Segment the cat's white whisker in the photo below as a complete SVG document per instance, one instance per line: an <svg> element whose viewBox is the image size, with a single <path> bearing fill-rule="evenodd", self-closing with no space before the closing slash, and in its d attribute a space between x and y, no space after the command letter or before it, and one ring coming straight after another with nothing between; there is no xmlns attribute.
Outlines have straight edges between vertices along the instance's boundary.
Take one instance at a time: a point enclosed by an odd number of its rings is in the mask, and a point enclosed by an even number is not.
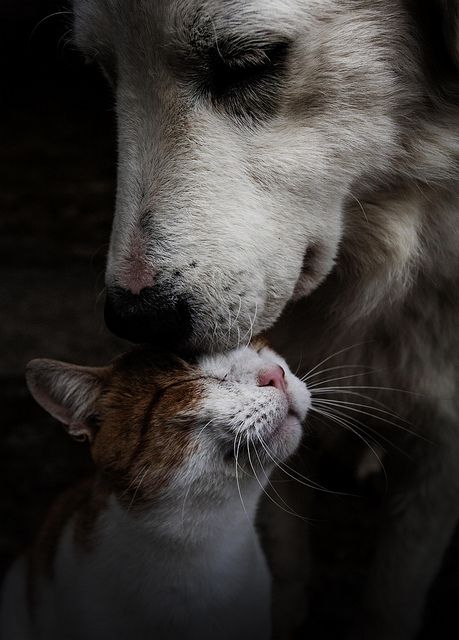
<svg viewBox="0 0 459 640"><path fill-rule="evenodd" d="M312 390L313 389L327 383L340 381L341 380L345 380L357 378L361 378L363 373L356 373L329 379L316 381L316 382L312 384L308 384L308 388ZM374 370L370 371L373 373L382 371L382 369Z"/></svg>
<svg viewBox="0 0 459 640"><path fill-rule="evenodd" d="M398 388L370 385L349 385L326 387L322 387L314 388L314 384L312 387L310 386L307 388L314 389L313 394L329 392L329 391L342 392L348 389L370 390L381 391L396 392L402 394L417 396L425 398L429 396L420 393Z"/></svg>
<svg viewBox="0 0 459 640"><path fill-rule="evenodd" d="M360 369L364 370L367 374L375 370L370 367L364 365L356 364L343 364L319 370L313 373L306 378L301 378L308 383L308 387L311 379L324 374L328 372L333 371L344 369ZM362 370L362 375L364 373Z"/></svg>
<svg viewBox="0 0 459 640"><path fill-rule="evenodd" d="M356 428L359 427L359 430L373 434L372 439L380 446L382 446L379 440L383 441L403 455L411 459L410 455L386 436L379 431L371 427L367 424L359 420L354 416L350 416L342 409L347 409L340 406L336 407L332 404L328 403L324 404L320 402L317 402L313 405L318 408L324 409L348 420L352 422ZM366 414L372 417L371 414ZM394 426L399 426L394 423Z"/></svg>
<svg viewBox="0 0 459 640"><path fill-rule="evenodd" d="M381 416L389 416L395 419L411 424L411 423L393 411L368 404L360 403L338 398L322 398L324 397L314 400L317 402L332 404L335 406L342 406L376 418L383 419ZM395 426L401 426L397 424L388 420L388 424L395 424ZM366 412L365 409L371 410L371 412Z"/></svg>
<svg viewBox="0 0 459 640"><path fill-rule="evenodd" d="M353 349L366 344L369 344L369 342L360 342L344 348L338 351L333 353L322 360L308 371L301 379L303 381L307 381L310 375L311 374L324 364L333 358Z"/></svg>
<svg viewBox="0 0 459 640"><path fill-rule="evenodd" d="M235 455L235 472L237 488L239 496L246 517L250 522L250 518L245 505L240 484L238 473L238 460L239 452L241 444L242 434L239 434L239 438ZM238 435L236 433L235 442Z"/></svg>
<svg viewBox="0 0 459 640"><path fill-rule="evenodd" d="M262 461L258 453L256 446L253 443L253 448L258 460L259 465L266 480L269 486L273 492L285 506L283 506L276 501L269 493L264 485L257 479L263 492L270 501L277 507L289 515L299 518L306 521L306 518L305 518L290 508L288 504L275 488L264 468ZM261 436L257 433L256 435L259 442L261 443ZM253 471L256 476L255 470L252 464ZM250 461L250 455L249 458Z"/></svg>
<svg viewBox="0 0 459 640"><path fill-rule="evenodd" d="M134 477L126 488L122 493L122 496L126 495L129 491L131 488L139 478L144 471L149 468L149 463L143 464L140 470Z"/></svg>
<svg viewBox="0 0 459 640"><path fill-rule="evenodd" d="M182 505L181 513L181 517L182 529L184 529L184 525L185 511L186 503L192 488L192 482L190 482L185 494ZM213 418L207 422L198 433L195 439L199 442L199 439L201 435L205 430L207 428L214 422L215 422L216 418Z"/></svg>
<svg viewBox="0 0 459 640"><path fill-rule="evenodd" d="M386 487L387 491L388 481L386 470L382 461L376 450L369 442L359 431L362 431L353 423L352 419L340 417L336 415L332 412L327 410L319 409L313 406L311 410L316 412L325 417L328 418L352 433L364 443L371 451L378 461L384 474Z"/></svg>
<svg viewBox="0 0 459 640"><path fill-rule="evenodd" d="M351 494L334 491L322 486L311 479L301 474L295 470L286 463L279 459L269 448L262 439L260 442L266 453L272 461L282 472L293 480L311 489L340 496L350 496Z"/></svg>
<svg viewBox="0 0 459 640"><path fill-rule="evenodd" d="M149 467L148 465L141 477L137 485L134 493L127 509L128 513L130 511L134 503L139 490L144 480L146 475L148 472Z"/></svg>
<svg viewBox="0 0 459 640"><path fill-rule="evenodd" d="M230 343L231 338L232 324L231 310L228 307L228 325L227 340L226 345L228 349L228 347Z"/></svg>
<svg viewBox="0 0 459 640"><path fill-rule="evenodd" d="M253 333L254 325L255 324L258 311L258 304L259 303L255 302L255 309L253 317L250 320L250 326L248 331L249 335L245 348L245 349L249 348L251 342L253 337ZM250 314L249 313L249 318L250 318Z"/></svg>

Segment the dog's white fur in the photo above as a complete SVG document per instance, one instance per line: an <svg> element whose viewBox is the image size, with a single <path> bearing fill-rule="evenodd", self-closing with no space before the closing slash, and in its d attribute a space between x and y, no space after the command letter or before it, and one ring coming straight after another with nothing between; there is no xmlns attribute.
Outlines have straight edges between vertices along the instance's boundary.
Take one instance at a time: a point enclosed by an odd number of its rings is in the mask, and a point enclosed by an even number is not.
<svg viewBox="0 0 459 640"><path fill-rule="evenodd" d="M437 443L430 446L415 440L407 444L419 464L403 477L388 510L395 513L377 556L368 594L364 637L408 640L418 628L427 591L459 515L459 482L457 276L459 267L458 180L459 134L457 107L457 4L455 0L285 0L170 0L166 2L122 0L75 0L75 37L79 47L100 61L115 85L120 153L117 204L107 268L107 281L137 292L154 281L193 299L191 346L202 349L225 348L253 333L272 327L290 303L274 334L285 355L303 369L352 344L366 342L346 358L378 370L364 379L364 385L400 388L419 395L392 395L392 407ZM289 39L290 48L275 91L278 98L274 110L255 119L195 91L202 69L197 69L193 42L217 50L227 38L261 47L269 40Z"/></svg>

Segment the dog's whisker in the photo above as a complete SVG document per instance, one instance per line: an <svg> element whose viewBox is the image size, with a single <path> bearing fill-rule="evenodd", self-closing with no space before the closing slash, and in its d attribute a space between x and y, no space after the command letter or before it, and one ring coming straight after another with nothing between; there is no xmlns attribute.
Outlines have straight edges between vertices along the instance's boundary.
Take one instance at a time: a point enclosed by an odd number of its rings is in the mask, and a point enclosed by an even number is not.
<svg viewBox="0 0 459 640"><path fill-rule="evenodd" d="M71 36L72 32L72 28L69 28L61 35L57 43L56 47L58 51L60 50L63 52L68 45L72 42L72 38Z"/></svg>
<svg viewBox="0 0 459 640"><path fill-rule="evenodd" d="M70 16L74 15L72 11L58 11L50 14L41 19L35 26L32 31L29 37L29 43L30 43L38 29L46 22L53 18L54 18L66 15Z"/></svg>
<svg viewBox="0 0 459 640"><path fill-rule="evenodd" d="M253 330L257 315L258 308L258 304L259 303L255 302L255 307L254 314L253 318L250 318L250 313L249 315L250 325L249 329L246 333L246 336L248 332L250 334L249 335L245 348L246 349L249 347L253 336Z"/></svg>
<svg viewBox="0 0 459 640"><path fill-rule="evenodd" d="M227 342L227 348L228 348L231 338L232 324L232 320L231 311L228 307L228 323Z"/></svg>

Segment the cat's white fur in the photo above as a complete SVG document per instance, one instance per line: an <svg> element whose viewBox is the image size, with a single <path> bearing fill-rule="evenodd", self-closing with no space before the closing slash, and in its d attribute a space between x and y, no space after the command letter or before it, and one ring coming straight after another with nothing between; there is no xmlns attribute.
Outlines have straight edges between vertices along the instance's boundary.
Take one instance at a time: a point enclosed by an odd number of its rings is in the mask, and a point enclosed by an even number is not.
<svg viewBox="0 0 459 640"><path fill-rule="evenodd" d="M160 516L164 528L164 512L150 514L141 522L131 517L113 499L98 528L96 549L92 553L82 554L74 547L72 522L68 525L57 554L55 580L51 583L43 578L40 588L40 599L35 618L32 624L27 614L25 583L26 566L23 558L15 565L6 582L2 621L2 640L61 640L75 638L89 640L124 640L131 637L137 640L156 638L174 640L206 638L211 639L257 638L268 640L270 633L270 576L252 524L257 496L243 495L248 515L244 512L236 490L226 504L214 514L212 531L208 531L208 517L203 519L203 537L193 547L186 532L180 536L180 522L175 522L179 529L169 538L156 530L154 518ZM172 513L172 523L180 517L180 507L176 504L177 512Z"/></svg>

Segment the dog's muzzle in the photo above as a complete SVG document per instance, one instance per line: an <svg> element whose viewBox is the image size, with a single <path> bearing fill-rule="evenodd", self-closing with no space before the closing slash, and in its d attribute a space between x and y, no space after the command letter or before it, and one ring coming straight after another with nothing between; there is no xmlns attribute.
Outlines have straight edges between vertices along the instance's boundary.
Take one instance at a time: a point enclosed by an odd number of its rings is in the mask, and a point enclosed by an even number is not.
<svg viewBox="0 0 459 640"><path fill-rule="evenodd" d="M151 287L142 289L139 294L134 294L127 290L117 286L111 286L107 288L105 307L105 321L109 330L117 336L135 343L147 343L154 344L160 347L177 347L185 344L191 333L191 316L188 300L182 296L165 292L163 287Z"/></svg>

